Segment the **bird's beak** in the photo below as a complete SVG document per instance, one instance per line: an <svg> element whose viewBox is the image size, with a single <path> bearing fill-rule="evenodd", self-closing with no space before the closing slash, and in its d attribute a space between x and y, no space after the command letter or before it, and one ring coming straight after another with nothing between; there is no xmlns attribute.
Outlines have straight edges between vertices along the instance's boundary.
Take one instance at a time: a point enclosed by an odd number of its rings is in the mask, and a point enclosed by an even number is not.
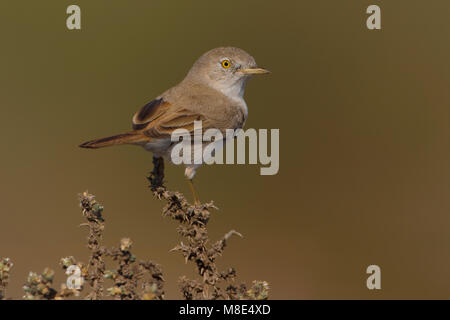
<svg viewBox="0 0 450 320"><path fill-rule="evenodd" d="M240 72L244 74L250 75L257 74L266 74L271 72L267 70L262 68L247 68L245 69L239 69L238 72Z"/></svg>

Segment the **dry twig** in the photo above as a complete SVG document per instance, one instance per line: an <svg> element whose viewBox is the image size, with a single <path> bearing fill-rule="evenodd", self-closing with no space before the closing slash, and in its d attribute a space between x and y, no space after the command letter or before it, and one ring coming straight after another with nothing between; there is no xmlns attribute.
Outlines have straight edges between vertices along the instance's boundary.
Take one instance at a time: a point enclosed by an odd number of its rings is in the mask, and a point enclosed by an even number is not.
<svg viewBox="0 0 450 320"><path fill-rule="evenodd" d="M207 230L211 209L217 209L212 202L196 205L191 205L181 193L169 191L164 185L164 163L162 158L153 158L154 168L149 177L150 189L157 198L167 202L162 214L179 222L178 233L188 241L182 242L171 250L181 252L186 262L190 261L194 263L202 281L189 279L182 277L179 282L183 296L188 299L267 299L268 286L266 282L256 282L248 291L244 283L238 286L234 284L236 273L233 267L226 271L219 271L216 264L216 259L221 256L229 238L234 235L243 236L234 230L229 232L220 240L211 245Z"/></svg>
<svg viewBox="0 0 450 320"><path fill-rule="evenodd" d="M132 241L128 238L123 238L118 248L108 248L101 244L105 223L103 216L103 207L95 199L94 195L84 192L79 197L82 213L87 222L80 225L88 227L87 247L91 251L88 266L71 256L61 259L60 264L69 276L75 276L78 281L75 287L71 281L62 285L59 291L53 288L54 271L47 268L40 274L30 272L24 287L26 299L65 299L71 297L80 297L87 284L90 288L83 298L93 300L104 298L104 279L112 280L114 285L106 290L109 295L120 300L159 300L164 299L164 280L160 266L150 261L137 261L136 256L131 253ZM215 261L223 252L229 239L234 235L243 236L234 229L225 234L223 238L211 244L207 230L207 225L211 216L210 210L217 209L212 202L196 205L191 205L181 193L169 191L164 185L164 163L162 158L153 158L154 168L148 178L152 192L158 199L167 201L162 213L180 223L176 231L187 240L179 243L173 250L181 252L187 262L193 262L200 277L196 279L180 278L179 282L183 297L189 300L194 299L267 299L269 287L266 281L255 281L248 290L245 284L235 285L236 272L233 268L223 271L219 271ZM4 299L10 271L13 265L9 259L0 259L0 300ZM116 268L106 270L108 257L118 264ZM71 274L75 268L77 274Z"/></svg>

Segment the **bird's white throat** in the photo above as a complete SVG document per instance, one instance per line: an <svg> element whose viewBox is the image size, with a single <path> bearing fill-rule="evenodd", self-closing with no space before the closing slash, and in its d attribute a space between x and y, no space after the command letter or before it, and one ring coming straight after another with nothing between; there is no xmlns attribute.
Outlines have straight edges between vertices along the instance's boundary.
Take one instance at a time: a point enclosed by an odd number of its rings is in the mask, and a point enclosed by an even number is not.
<svg viewBox="0 0 450 320"><path fill-rule="evenodd" d="M248 116L248 111L246 103L244 99L244 94L246 85L248 78L246 77L242 77L231 83L227 81L228 82L218 82L214 83L213 88L219 91L226 96L231 99L239 103L246 117Z"/></svg>
<svg viewBox="0 0 450 320"><path fill-rule="evenodd" d="M237 100L242 100L244 95L245 89L247 82L248 78L246 77L241 77L232 82L227 81L225 82L216 83L217 87L223 94L232 99Z"/></svg>

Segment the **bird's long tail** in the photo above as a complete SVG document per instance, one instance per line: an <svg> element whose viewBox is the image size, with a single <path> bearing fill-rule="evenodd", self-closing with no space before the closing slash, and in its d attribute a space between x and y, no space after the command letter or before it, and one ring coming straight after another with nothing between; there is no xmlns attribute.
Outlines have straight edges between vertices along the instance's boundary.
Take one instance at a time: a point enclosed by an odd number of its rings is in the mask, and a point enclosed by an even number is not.
<svg viewBox="0 0 450 320"><path fill-rule="evenodd" d="M93 140L82 143L79 147L84 148L93 148L93 149L123 144L138 144L146 141L150 139L141 133L133 132L125 133L107 137Z"/></svg>

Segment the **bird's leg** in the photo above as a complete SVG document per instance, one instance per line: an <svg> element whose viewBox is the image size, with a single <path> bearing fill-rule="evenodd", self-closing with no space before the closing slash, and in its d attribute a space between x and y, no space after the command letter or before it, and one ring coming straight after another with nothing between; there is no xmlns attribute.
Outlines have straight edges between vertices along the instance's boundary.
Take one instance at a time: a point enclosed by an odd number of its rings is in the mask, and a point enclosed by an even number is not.
<svg viewBox="0 0 450 320"><path fill-rule="evenodd" d="M191 191L193 195L194 200L194 204L197 205L201 204L194 187L193 180L194 179L188 179L188 181Z"/></svg>

